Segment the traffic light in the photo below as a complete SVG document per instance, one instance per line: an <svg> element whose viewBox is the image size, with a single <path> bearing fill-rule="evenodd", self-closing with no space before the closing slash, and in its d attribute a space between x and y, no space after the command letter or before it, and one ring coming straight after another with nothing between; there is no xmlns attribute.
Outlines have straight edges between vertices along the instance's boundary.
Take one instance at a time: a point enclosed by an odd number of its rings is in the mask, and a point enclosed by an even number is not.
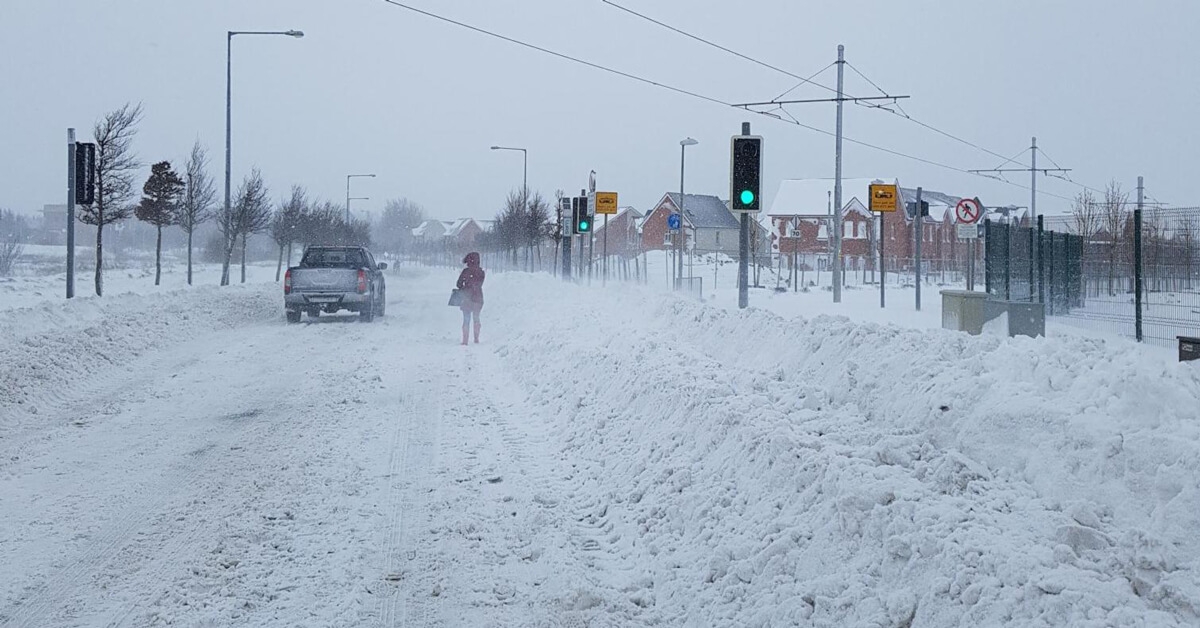
<svg viewBox="0 0 1200 628"><path fill-rule="evenodd" d="M592 232L592 216L589 208L588 197L584 196L582 197L576 197L572 199L573 219L573 231L577 234L586 234Z"/></svg>
<svg viewBox="0 0 1200 628"><path fill-rule="evenodd" d="M75 204L90 205L95 202L96 166L96 145L92 143L77 143L75 153Z"/></svg>
<svg viewBox="0 0 1200 628"><path fill-rule="evenodd" d="M731 137L731 206L734 211L757 211L761 209L761 186L762 144L763 140L761 136L740 135Z"/></svg>

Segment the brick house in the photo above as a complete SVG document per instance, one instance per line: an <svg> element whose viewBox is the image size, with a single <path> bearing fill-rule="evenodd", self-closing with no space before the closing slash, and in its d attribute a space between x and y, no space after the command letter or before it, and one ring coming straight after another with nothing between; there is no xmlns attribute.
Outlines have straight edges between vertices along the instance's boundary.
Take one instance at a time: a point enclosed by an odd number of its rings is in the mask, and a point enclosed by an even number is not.
<svg viewBox="0 0 1200 628"><path fill-rule="evenodd" d="M832 246L828 232L832 225L832 205L833 179L805 179L783 181L770 210L772 251L784 254L789 263L794 259L805 268L822 270L829 267ZM873 269L877 264L879 222L863 201L868 198L869 185L873 183L898 183L896 179L843 179L843 201L842 249L845 269ZM922 224L922 258L928 261L933 269L952 268L966 261L970 251L969 244L957 238L955 207L961 198L930 190L922 190L922 200L929 204L929 213ZM889 268L907 268L911 266L915 247L913 219L902 210L882 214L882 241ZM902 208L915 200L916 189L900 187ZM983 247L977 247L977 257L982 260Z"/></svg>
<svg viewBox="0 0 1200 628"><path fill-rule="evenodd" d="M619 256L625 258L631 258L641 253L641 238L639 232L640 223L643 217L642 213L631 207L621 207L616 214L608 217L607 226L603 217L597 216L596 220L598 227L594 232L595 248L595 255L602 256L605 232L607 232L607 248L609 256Z"/></svg>
<svg viewBox="0 0 1200 628"><path fill-rule="evenodd" d="M740 222L724 201L715 196L691 194L685 194L683 200L683 228L684 246L699 252L719 252L737 257L739 245ZM645 250L660 250L673 248L674 242L668 229L667 219L670 214L678 212L679 193L667 193L648 213L642 224L642 245Z"/></svg>

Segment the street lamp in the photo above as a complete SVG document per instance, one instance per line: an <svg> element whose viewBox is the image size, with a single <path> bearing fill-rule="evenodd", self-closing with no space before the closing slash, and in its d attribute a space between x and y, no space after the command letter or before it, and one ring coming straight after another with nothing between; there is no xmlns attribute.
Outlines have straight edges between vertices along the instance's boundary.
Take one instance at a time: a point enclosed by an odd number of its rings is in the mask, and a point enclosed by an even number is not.
<svg viewBox="0 0 1200 628"><path fill-rule="evenodd" d="M231 48L232 40L235 35L272 35L287 36L295 38L303 38L304 32L297 30L288 30L286 31L227 31L227 82L226 115L224 203L224 210L227 215L231 209ZM221 285L227 285L228 277L223 274Z"/></svg>
<svg viewBox="0 0 1200 628"><path fill-rule="evenodd" d="M698 141L690 137L680 141L681 151L681 168L679 210L680 218L676 244L678 263L676 290L682 289L683 267L683 243L685 231L684 230L684 184L685 158L686 146L698 145Z"/></svg>
<svg viewBox="0 0 1200 628"><path fill-rule="evenodd" d="M523 179L522 196L523 210L525 205L527 205L527 149L515 147L491 146L491 150L500 150L519 151L523 153Z"/></svg>
<svg viewBox="0 0 1200 628"><path fill-rule="evenodd" d="M345 207L346 211L346 224L350 224L350 200L369 200L369 197L359 197L351 198L350 193L350 178L363 177L375 178L376 174L350 174L346 176L346 203Z"/></svg>

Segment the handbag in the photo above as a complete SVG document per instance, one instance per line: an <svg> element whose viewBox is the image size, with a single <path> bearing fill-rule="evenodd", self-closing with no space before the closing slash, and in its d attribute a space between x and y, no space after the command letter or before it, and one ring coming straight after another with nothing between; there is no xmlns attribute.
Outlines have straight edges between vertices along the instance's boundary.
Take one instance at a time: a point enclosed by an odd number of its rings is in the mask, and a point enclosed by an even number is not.
<svg viewBox="0 0 1200 628"><path fill-rule="evenodd" d="M464 295L463 291L457 288L452 289L448 304L448 306L462 306L464 299Z"/></svg>

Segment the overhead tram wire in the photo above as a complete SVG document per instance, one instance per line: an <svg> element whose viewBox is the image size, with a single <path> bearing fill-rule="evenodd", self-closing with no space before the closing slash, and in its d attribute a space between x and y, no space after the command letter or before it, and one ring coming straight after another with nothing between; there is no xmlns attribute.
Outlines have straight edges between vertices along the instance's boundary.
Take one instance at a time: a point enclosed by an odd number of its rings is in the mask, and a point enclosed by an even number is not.
<svg viewBox="0 0 1200 628"><path fill-rule="evenodd" d="M606 4L684 36L718 49L750 62L786 75L811 85L827 90L836 94L836 89L813 81L784 69L754 58L655 19L609 0L601 0ZM829 66L813 75L814 77L829 68Z"/></svg>
<svg viewBox="0 0 1200 628"><path fill-rule="evenodd" d="M469 30L556 57L646 84L714 103L732 107L731 103L680 88L665 84L571 56L464 23L447 17L436 14L393 0L381 0L388 4Z"/></svg>
<svg viewBox="0 0 1200 628"><path fill-rule="evenodd" d="M712 103L770 118L831 137L835 136L834 132L800 122L788 113L790 119L785 119L776 113L759 111L744 108L720 99L639 76L552 50L491 31L408 5L396 0L382 0L384 3L490 37L588 67L642 83ZM888 154L963 174L981 176L965 169L843 136L843 141ZM1005 181L1008 185L1023 189L1029 189L1028 187L1014 182ZM1072 200L1066 197L1046 192L1040 193L1065 200Z"/></svg>
<svg viewBox="0 0 1200 628"><path fill-rule="evenodd" d="M836 89L811 80L779 67L731 49L621 5L611 0L601 0L606 4L671 31L756 64L828 91L836 93ZM955 141L1002 159L1003 155L914 118L906 113L900 113L890 109L885 105L857 102L861 106L885 111ZM847 63L853 71L869 83L883 95L890 95L851 64ZM828 66L812 76L819 75L831 66ZM794 87L784 94L793 91Z"/></svg>

